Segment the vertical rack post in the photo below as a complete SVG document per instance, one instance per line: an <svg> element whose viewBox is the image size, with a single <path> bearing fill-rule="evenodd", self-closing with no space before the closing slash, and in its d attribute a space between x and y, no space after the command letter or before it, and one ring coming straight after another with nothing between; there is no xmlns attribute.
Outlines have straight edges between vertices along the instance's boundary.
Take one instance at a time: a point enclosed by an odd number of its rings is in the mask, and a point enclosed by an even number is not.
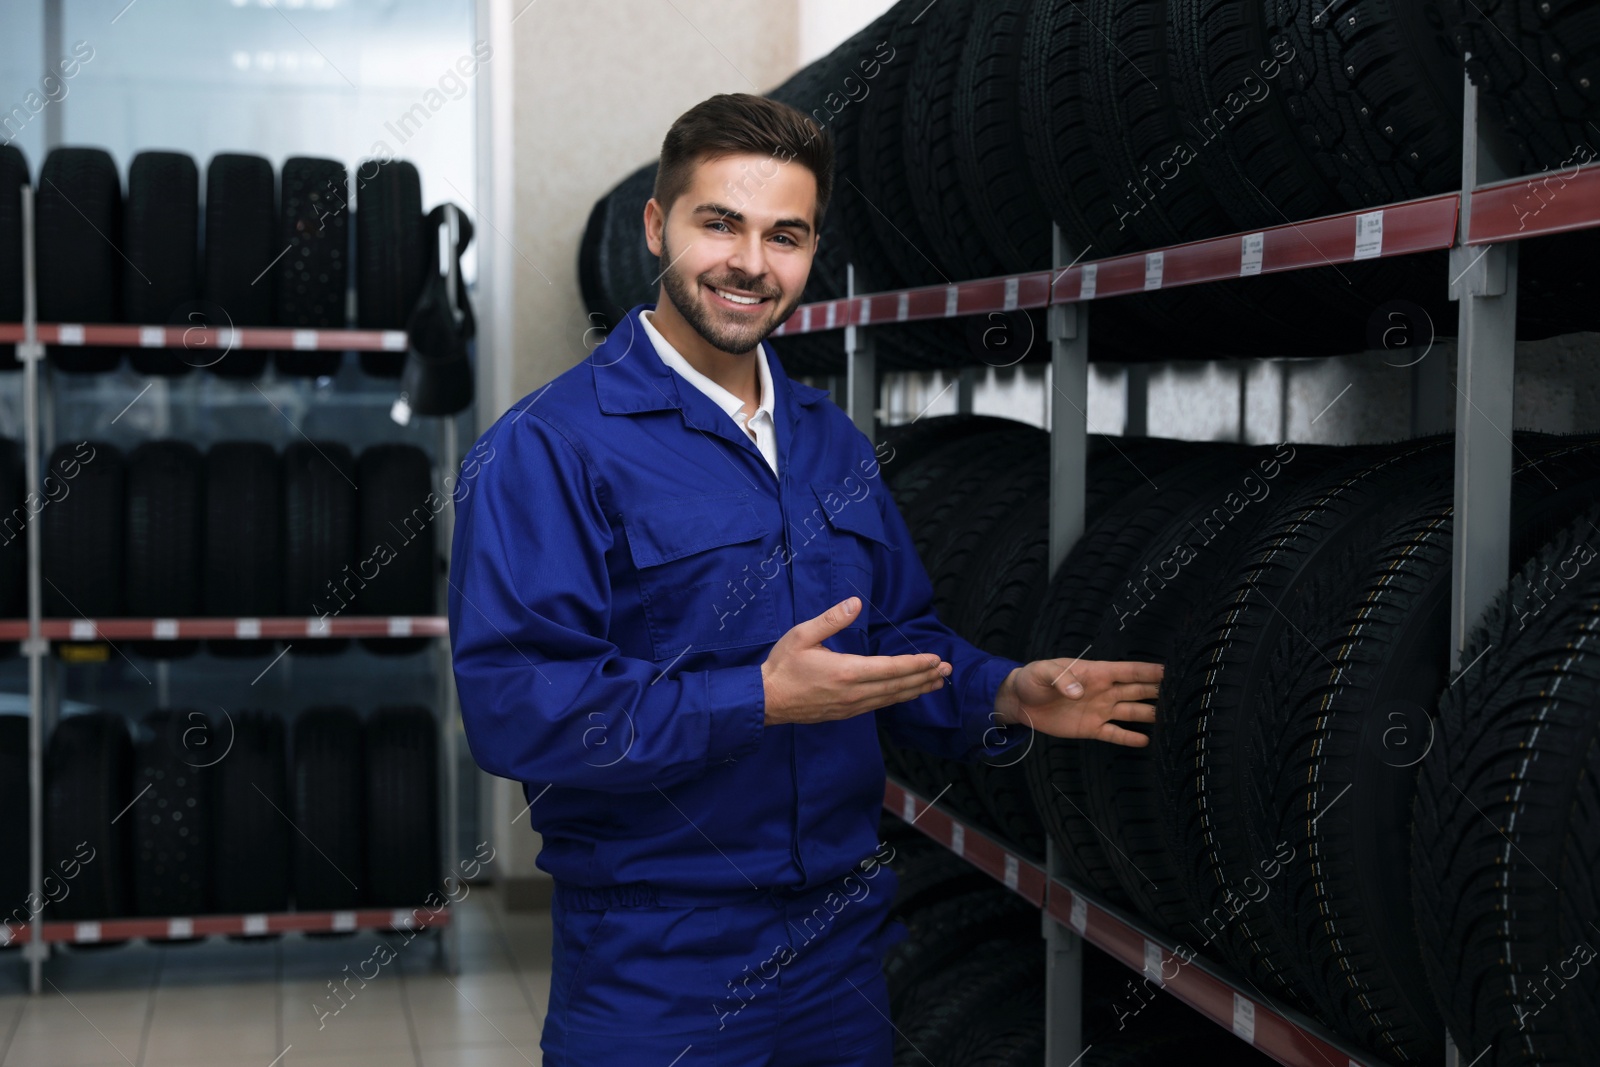
<svg viewBox="0 0 1600 1067"><path fill-rule="evenodd" d="M1451 252L1451 298L1459 302L1451 623L1451 648L1459 659L1469 630L1508 578L1509 565L1513 395L1517 290L1517 244L1493 244L1474 249L1465 244L1471 220L1474 187L1505 176L1505 169L1493 153L1493 131L1484 128L1477 89L1464 72L1463 179L1457 241Z"/></svg>
<svg viewBox="0 0 1600 1067"><path fill-rule="evenodd" d="M1473 210L1473 190L1480 185L1506 177L1509 169L1498 152L1497 132L1484 124L1477 87L1463 70L1464 91L1461 205L1456 243L1451 250L1449 298L1459 301L1451 606L1451 657L1457 671L1469 665L1462 662L1468 633L1507 579L1510 565L1510 516L1513 446L1509 436L1512 426L1517 297L1518 248L1515 242L1487 245L1475 250L1466 244ZM1464 1059L1448 1029L1445 1036L1446 1067L1460 1067Z"/></svg>
<svg viewBox="0 0 1600 1067"><path fill-rule="evenodd" d="M435 642L439 656L440 696L438 711L438 728L441 734L440 748L444 765L443 779L445 796L442 809L445 826L441 841L445 856L444 870L460 884L459 799L459 771L457 752L458 697L454 681L450 640L448 636ZM456 205L448 203L445 213L448 234L447 289L451 311L458 323L464 314L456 303L457 287L466 285L460 278L457 254L460 222ZM446 974L460 974L460 939L459 916L453 915L439 937L439 961ZM450 415L443 418L442 469L454 473L458 480L461 465L456 416ZM449 555L453 542L454 512L452 507L444 509L438 541L444 548L447 576ZM444 585L444 578L436 578L436 585ZM442 591L435 603L444 603Z"/></svg>
<svg viewBox="0 0 1600 1067"><path fill-rule="evenodd" d="M1084 530L1087 443L1088 329L1086 309L1075 302L1048 306L1049 339L1051 343L1049 569L1052 578ZM1054 919L1047 907L1041 917L1046 945L1046 1063L1052 1067L1067 1067L1081 1057L1083 1050L1082 1027L1082 941L1078 934ZM1059 267L1074 262L1060 226L1053 226L1053 261ZM1047 873L1053 878L1064 873L1054 842L1047 843ZM1074 655L1078 650L1061 650L1063 654Z"/></svg>
<svg viewBox="0 0 1600 1067"><path fill-rule="evenodd" d="M41 632L41 581L39 523L31 520L27 525L28 637L24 647L28 660L29 688L29 797L30 938L23 952L29 964L29 991L39 993L42 983L42 964L49 950L43 940L42 911L31 906L43 903L43 746L45 737L42 694L44 643ZM25 460L25 485L28 500L38 499L40 462L38 364L43 352L38 340L35 240L34 190L25 183L21 189L21 202L24 279L24 339L16 351L23 368Z"/></svg>
<svg viewBox="0 0 1600 1067"><path fill-rule="evenodd" d="M874 336L870 330L861 328L852 323L844 328L846 361L846 410L854 425L876 444L877 379ZM847 263L847 297L854 298L857 294L856 270L853 263Z"/></svg>

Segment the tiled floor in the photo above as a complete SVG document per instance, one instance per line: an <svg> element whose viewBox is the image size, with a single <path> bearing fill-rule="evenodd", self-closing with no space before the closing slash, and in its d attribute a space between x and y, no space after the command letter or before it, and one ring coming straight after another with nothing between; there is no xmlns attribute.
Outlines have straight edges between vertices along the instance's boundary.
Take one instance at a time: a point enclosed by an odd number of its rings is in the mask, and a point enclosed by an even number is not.
<svg viewBox="0 0 1600 1067"><path fill-rule="evenodd" d="M540 1064L539 1037L548 1000L551 926L548 913L504 913L490 887L477 887L454 910L461 937L461 974L449 977L435 966L435 936L358 934L314 940L294 935L272 942L242 943L219 939L162 948L142 943L60 953L46 965L46 990L37 997L27 995L25 965L16 951L0 952L0 1067L526 1067Z"/></svg>

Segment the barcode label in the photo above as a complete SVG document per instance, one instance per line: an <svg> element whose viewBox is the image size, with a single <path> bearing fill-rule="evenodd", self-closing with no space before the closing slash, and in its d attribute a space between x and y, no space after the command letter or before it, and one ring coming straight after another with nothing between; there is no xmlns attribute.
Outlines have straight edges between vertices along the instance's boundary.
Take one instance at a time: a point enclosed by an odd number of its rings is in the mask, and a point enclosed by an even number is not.
<svg viewBox="0 0 1600 1067"><path fill-rule="evenodd" d="M904 821L909 822L913 821L916 816L916 810L915 799L911 794L907 793L903 796L902 805L902 817Z"/></svg>
<svg viewBox="0 0 1600 1067"><path fill-rule="evenodd" d="M1384 211L1364 213L1357 216L1357 231L1355 253L1355 260L1381 257L1383 249Z"/></svg>
<svg viewBox="0 0 1600 1067"><path fill-rule="evenodd" d="M1145 258L1145 276L1144 287L1146 291L1155 290L1161 288L1163 282L1164 266L1164 251L1155 251L1147 254Z"/></svg>
<svg viewBox="0 0 1600 1067"><path fill-rule="evenodd" d="M1007 888L1013 890L1017 889L1019 869L1017 857L1011 854L1006 854L1004 858L1004 883Z"/></svg>
<svg viewBox="0 0 1600 1067"><path fill-rule="evenodd" d="M1080 935L1086 933L1088 911L1087 902L1079 893L1074 892L1069 917L1069 924Z"/></svg>
<svg viewBox="0 0 1600 1067"><path fill-rule="evenodd" d="M1262 271L1264 260L1264 233L1245 234L1241 239L1241 276L1259 275Z"/></svg>
<svg viewBox="0 0 1600 1067"><path fill-rule="evenodd" d="M859 308L858 325L866 325L870 323L871 319L872 302L871 298L864 298L859 301Z"/></svg>
<svg viewBox="0 0 1600 1067"><path fill-rule="evenodd" d="M829 302L827 306L826 317L826 329L835 329L836 323L837 307L836 302Z"/></svg>
<svg viewBox="0 0 1600 1067"><path fill-rule="evenodd" d="M1162 952L1159 946L1152 941L1146 940L1144 944L1144 972L1149 977L1160 987L1164 987L1164 981L1162 977Z"/></svg>
<svg viewBox="0 0 1600 1067"><path fill-rule="evenodd" d="M946 317L951 317L955 315L957 311L959 298L959 287L952 285L947 287L945 302L945 309L944 313Z"/></svg>
<svg viewBox="0 0 1600 1067"><path fill-rule="evenodd" d="M155 619L153 625L153 634L156 639L163 640L170 640L178 638L179 626L177 619Z"/></svg>
<svg viewBox="0 0 1600 1067"><path fill-rule="evenodd" d="M390 617L388 621L388 636L393 637L407 637L412 635L412 619L408 617Z"/></svg>
<svg viewBox="0 0 1600 1067"><path fill-rule="evenodd" d="M172 938L186 938L194 936L193 920L186 918L175 918L168 921L168 936Z"/></svg>
<svg viewBox="0 0 1600 1067"><path fill-rule="evenodd" d="M407 334L403 331L383 331L381 338L382 348L387 351L406 351L408 343Z"/></svg>
<svg viewBox="0 0 1600 1067"><path fill-rule="evenodd" d="M339 911L332 914L332 929L336 931L350 931L356 929L356 913L351 911Z"/></svg>
<svg viewBox="0 0 1600 1067"><path fill-rule="evenodd" d="M1008 312L1016 310L1019 302L1019 288L1020 280L1014 277L1005 279L1004 310Z"/></svg>
<svg viewBox="0 0 1600 1067"><path fill-rule="evenodd" d="M299 350L314 350L318 348L318 336L316 330L295 330L292 334L292 348Z"/></svg>
<svg viewBox="0 0 1600 1067"><path fill-rule="evenodd" d="M91 620L82 619L71 621L70 636L72 640L93 640L98 636L95 624Z"/></svg>
<svg viewBox="0 0 1600 1067"><path fill-rule="evenodd" d="M240 618L235 621L235 637L243 639L252 639L261 637L261 623L259 619L253 618Z"/></svg>
<svg viewBox="0 0 1600 1067"><path fill-rule="evenodd" d="M808 305L801 309L801 332L809 332L811 329L811 307Z"/></svg>
<svg viewBox="0 0 1600 1067"><path fill-rule="evenodd" d="M896 320L902 322L907 320L909 316L909 293L905 292L898 293L897 301Z"/></svg>
<svg viewBox="0 0 1600 1067"><path fill-rule="evenodd" d="M155 326L144 326L139 329L139 346L149 348L160 348L166 346L166 332L163 327Z"/></svg>
<svg viewBox="0 0 1600 1067"><path fill-rule="evenodd" d="M1233 998L1233 1020L1232 1025L1233 1033L1244 1041L1253 1044L1255 1033L1254 1003L1235 992Z"/></svg>
<svg viewBox="0 0 1600 1067"><path fill-rule="evenodd" d="M85 337L84 327L80 324L60 324L58 332L58 343L62 345L84 345Z"/></svg>
<svg viewBox="0 0 1600 1067"><path fill-rule="evenodd" d="M1081 268L1081 278L1080 299L1087 300L1095 298L1097 290L1098 263L1088 263Z"/></svg>
<svg viewBox="0 0 1600 1067"><path fill-rule="evenodd" d="M327 619L319 618L308 618L306 624L306 632L308 637L323 637L331 634L331 624Z"/></svg>
<svg viewBox="0 0 1600 1067"><path fill-rule="evenodd" d="M951 841L950 846L952 851L958 856L964 856L964 846L965 828L963 824L956 822L952 823Z"/></svg>
<svg viewBox="0 0 1600 1067"><path fill-rule="evenodd" d="M243 920L244 933L248 935L262 935L268 932L269 925L267 916L262 914L246 915Z"/></svg>
<svg viewBox="0 0 1600 1067"><path fill-rule="evenodd" d="M81 943L88 942L97 942L101 940L101 923L92 921L76 923L74 929L74 940Z"/></svg>

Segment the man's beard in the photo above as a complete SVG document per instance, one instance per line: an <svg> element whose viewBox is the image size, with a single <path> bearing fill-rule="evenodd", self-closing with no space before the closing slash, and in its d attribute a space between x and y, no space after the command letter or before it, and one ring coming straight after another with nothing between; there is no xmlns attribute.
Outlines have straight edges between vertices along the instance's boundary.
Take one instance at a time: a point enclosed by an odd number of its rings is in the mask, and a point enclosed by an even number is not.
<svg viewBox="0 0 1600 1067"><path fill-rule="evenodd" d="M669 265L673 260L663 231L660 261L666 293L679 313L706 341L719 350L736 355L744 354L752 350L789 317L798 305L802 293L797 293L785 304L780 305L777 300L768 301L771 309L765 316L746 325L729 324L721 320L702 300L698 279L690 279ZM770 294L767 288L750 284L748 280L741 278L708 279L705 283L720 288L742 290L766 296Z"/></svg>

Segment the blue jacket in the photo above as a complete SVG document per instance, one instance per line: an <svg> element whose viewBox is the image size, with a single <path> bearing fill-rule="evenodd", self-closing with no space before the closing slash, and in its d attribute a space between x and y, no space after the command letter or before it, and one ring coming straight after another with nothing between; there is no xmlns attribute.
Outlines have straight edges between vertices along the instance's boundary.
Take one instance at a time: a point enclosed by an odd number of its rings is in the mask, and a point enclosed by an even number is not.
<svg viewBox="0 0 1600 1067"><path fill-rule="evenodd" d="M565 885L612 887L643 883L671 893L713 899L754 889L809 889L847 872L876 848L886 773L875 722L897 743L969 762L1024 744L1027 727L1000 728L991 713L999 686L1018 662L979 650L935 618L931 584L878 465L886 458L823 391L791 380L765 341L774 388L779 474L774 474L751 439L713 401L661 362L638 320L640 304L580 363L513 406L484 433L459 473L448 607L453 663L466 735L477 763L491 773L524 783L531 824L544 838L537 865ZM825 646L866 656L936 651L954 668L944 687L903 704L829 723L765 726L761 664L784 632L855 593L868 608Z"/></svg>

